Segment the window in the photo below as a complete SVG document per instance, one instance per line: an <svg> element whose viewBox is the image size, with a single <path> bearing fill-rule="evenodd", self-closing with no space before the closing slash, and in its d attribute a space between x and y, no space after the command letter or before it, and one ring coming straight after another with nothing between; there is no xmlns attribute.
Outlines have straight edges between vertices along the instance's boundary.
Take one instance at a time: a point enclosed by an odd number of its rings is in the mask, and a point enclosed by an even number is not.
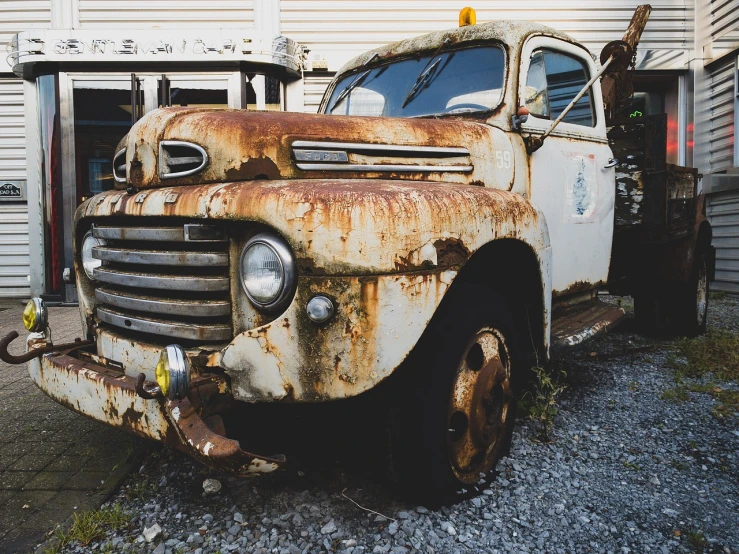
<svg viewBox="0 0 739 554"><path fill-rule="evenodd" d="M400 59L387 64L359 71L340 78L329 99L325 113L337 115L353 115L399 117L414 117L453 114L462 114L491 111L501 102L505 73L505 53L498 45L477 47L423 54L417 58Z"/></svg>
<svg viewBox="0 0 739 554"><path fill-rule="evenodd" d="M540 49L533 53L526 82L525 97L525 104L532 116L555 120L590 79L584 62L570 55L546 49ZM590 91L587 91L564 118L563 122L591 127L595 125L594 111Z"/></svg>

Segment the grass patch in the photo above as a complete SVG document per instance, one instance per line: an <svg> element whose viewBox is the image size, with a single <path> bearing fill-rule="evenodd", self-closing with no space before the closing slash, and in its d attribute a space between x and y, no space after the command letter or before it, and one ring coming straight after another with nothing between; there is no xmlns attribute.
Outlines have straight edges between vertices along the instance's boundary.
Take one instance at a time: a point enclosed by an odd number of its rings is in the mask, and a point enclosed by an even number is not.
<svg viewBox="0 0 739 554"><path fill-rule="evenodd" d="M724 390L717 382L722 381L739 382L739 334L721 330L711 330L705 336L691 339L681 339L676 341L674 350L668 360L675 369L675 386L664 391L661 395L662 400L678 403L689 400L688 392L708 394L716 400L711 412L716 419L723 421L739 412L739 392L732 390ZM684 377L693 378L711 378L707 383L686 383Z"/></svg>
<svg viewBox="0 0 739 554"><path fill-rule="evenodd" d="M666 390L660 395L661 399L669 402L676 403L681 403L689 400L688 394L685 388L680 384L679 384L674 387Z"/></svg>
<svg viewBox="0 0 739 554"><path fill-rule="evenodd" d="M702 377L711 373L716 379L739 381L739 335L723 330L711 330L704 336L691 339L681 339L676 342L677 355L685 359L686 364L678 369L690 377Z"/></svg>
<svg viewBox="0 0 739 554"><path fill-rule="evenodd" d="M713 291L709 292L709 299L712 300L722 300L726 298L726 293L722 291Z"/></svg>
<svg viewBox="0 0 739 554"><path fill-rule="evenodd" d="M714 392L714 397L717 401L717 403L712 410L712 415L718 420L723 421L727 418L739 412L739 391L725 390L721 390L718 392Z"/></svg>
<svg viewBox="0 0 739 554"><path fill-rule="evenodd" d="M118 503L96 510L87 511L80 514L75 513L73 517L74 521L68 532L61 530L56 530L54 543L43 550L44 554L57 554L66 546L74 542L84 547L96 540L104 538L107 530L117 530L128 525L131 518Z"/></svg>

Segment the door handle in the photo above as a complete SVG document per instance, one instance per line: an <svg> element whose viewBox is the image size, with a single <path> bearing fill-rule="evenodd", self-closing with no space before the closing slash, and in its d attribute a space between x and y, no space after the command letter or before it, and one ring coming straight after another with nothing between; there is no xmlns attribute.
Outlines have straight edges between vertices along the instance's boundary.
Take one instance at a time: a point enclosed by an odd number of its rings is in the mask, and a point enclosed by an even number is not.
<svg viewBox="0 0 739 554"><path fill-rule="evenodd" d="M610 158L608 162L604 167L605 168L609 168L614 167L619 163L618 159L612 158Z"/></svg>

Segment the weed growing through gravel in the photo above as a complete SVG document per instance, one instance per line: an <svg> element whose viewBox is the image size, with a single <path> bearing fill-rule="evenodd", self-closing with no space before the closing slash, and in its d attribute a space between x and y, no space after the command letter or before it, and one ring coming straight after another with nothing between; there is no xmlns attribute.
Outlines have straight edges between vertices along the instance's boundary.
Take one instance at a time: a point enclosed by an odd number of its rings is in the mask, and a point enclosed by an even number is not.
<svg viewBox="0 0 739 554"><path fill-rule="evenodd" d="M703 553L708 544L704 534L699 531L691 530L686 533L686 537L692 552L697 553Z"/></svg>
<svg viewBox="0 0 739 554"><path fill-rule="evenodd" d="M567 387L562 382L566 375L562 368L552 363L548 369L537 365L532 368L534 379L533 388L525 392L522 398L525 408L536 427L537 438L543 442L550 442L553 426L554 418L558 412L557 405L557 398Z"/></svg>
<svg viewBox="0 0 739 554"><path fill-rule="evenodd" d="M43 550L44 554L57 554L66 546L74 542L84 547L95 541L105 537L106 530L118 530L128 525L131 519L130 515L124 511L121 505L117 503L106 507L81 513L75 513L72 526L66 534L62 529L56 531L54 544Z"/></svg>

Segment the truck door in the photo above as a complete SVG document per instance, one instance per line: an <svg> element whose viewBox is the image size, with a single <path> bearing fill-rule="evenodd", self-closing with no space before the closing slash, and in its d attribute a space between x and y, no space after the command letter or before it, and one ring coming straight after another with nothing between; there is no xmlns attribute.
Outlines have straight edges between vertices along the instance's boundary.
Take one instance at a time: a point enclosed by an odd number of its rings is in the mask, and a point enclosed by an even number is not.
<svg viewBox="0 0 739 554"><path fill-rule="evenodd" d="M614 184L614 169L608 166L612 154L608 143L599 81L583 96L544 142L542 147L529 155L532 200L546 216L553 256L552 283L555 296L595 287L607 280L613 228ZM539 136L546 131L597 70L587 51L575 45L549 37L531 37L523 47L519 88L519 105L528 107L531 115L521 128L523 135Z"/></svg>

